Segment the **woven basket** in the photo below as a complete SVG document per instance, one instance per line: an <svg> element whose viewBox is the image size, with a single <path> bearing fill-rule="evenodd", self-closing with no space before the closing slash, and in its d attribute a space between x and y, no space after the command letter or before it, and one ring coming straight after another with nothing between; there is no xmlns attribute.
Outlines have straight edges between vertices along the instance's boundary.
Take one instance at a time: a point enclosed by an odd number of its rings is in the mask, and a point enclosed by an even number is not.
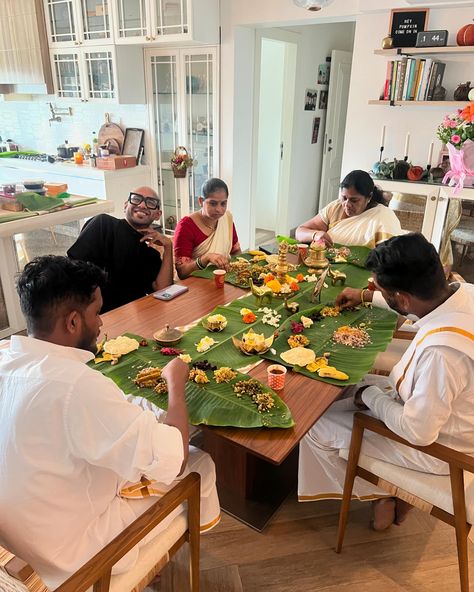
<svg viewBox="0 0 474 592"><path fill-rule="evenodd" d="M392 210L395 214L399 220L401 225L402 229L407 230L413 232L420 232L422 228L423 224L424 213L404 210Z"/></svg>
<svg viewBox="0 0 474 592"><path fill-rule="evenodd" d="M176 165L172 164L172 168L174 177L177 178L182 178L186 177L187 169L186 167L180 168Z"/></svg>
<svg viewBox="0 0 474 592"><path fill-rule="evenodd" d="M187 170L187 166L179 167L171 162L174 178L182 178L186 177ZM182 156L183 157L188 157L187 149L183 146L178 146L174 152L174 157Z"/></svg>

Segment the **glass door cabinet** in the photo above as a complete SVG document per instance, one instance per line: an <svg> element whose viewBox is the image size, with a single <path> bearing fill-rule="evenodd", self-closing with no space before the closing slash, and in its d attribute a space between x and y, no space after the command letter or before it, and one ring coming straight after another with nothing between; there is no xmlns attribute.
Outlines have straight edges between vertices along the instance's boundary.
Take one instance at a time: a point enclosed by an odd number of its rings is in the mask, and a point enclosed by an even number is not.
<svg viewBox="0 0 474 592"><path fill-rule="evenodd" d="M216 123L218 110L217 103L217 72L216 47L206 48L174 50L147 50L147 96L150 107L150 124L153 131L152 168L163 201L163 227L166 234L172 234L179 219L199 208L198 198L201 194L202 185L208 178L218 175L218 153ZM188 169L185 179L174 178L170 160L177 146L184 146L194 160L194 166Z"/></svg>

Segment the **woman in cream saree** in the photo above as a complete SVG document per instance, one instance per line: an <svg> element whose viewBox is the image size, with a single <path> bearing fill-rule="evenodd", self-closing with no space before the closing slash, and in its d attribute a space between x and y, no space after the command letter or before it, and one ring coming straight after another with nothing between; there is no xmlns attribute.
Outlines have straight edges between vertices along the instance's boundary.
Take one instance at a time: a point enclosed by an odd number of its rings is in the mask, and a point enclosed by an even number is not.
<svg viewBox="0 0 474 592"><path fill-rule="evenodd" d="M188 277L192 272L198 269L203 269L210 264L222 269L227 269L230 255L240 252L237 234L233 222L232 214L227 210L228 190L227 186L221 179L209 179L202 188L203 197L198 198L201 210L181 219L177 226L174 238L175 263L177 272L181 279Z"/></svg>
<svg viewBox="0 0 474 592"><path fill-rule="evenodd" d="M366 171L356 170L348 174L341 183L341 194L339 199L332 202L320 211L318 215L299 226L296 232L296 238L301 242L310 242L314 240L322 240L329 246L335 243L351 246L364 246L371 248L393 236L403 234L399 221L395 214L386 207L381 190L375 186L373 180Z"/></svg>

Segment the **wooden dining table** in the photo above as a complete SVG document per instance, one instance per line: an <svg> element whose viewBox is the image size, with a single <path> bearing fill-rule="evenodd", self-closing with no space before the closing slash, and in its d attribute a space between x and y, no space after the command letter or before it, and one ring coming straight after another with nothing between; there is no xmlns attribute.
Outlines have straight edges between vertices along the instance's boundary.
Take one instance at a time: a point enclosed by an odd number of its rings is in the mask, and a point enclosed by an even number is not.
<svg viewBox="0 0 474 592"><path fill-rule="evenodd" d="M262 530L287 496L296 487L298 454L298 443L313 425L341 393L342 388L288 371L284 389L278 393L290 409L295 423L294 427L286 429L274 428L246 428L204 426L196 438L198 445L211 454L216 466L217 482L222 509L258 530ZM191 277L182 282L190 290L170 301L161 301L149 295L104 314L102 332L110 338L129 332L149 338L166 324L173 326L187 325L207 314L217 306L226 304L249 293L226 283L222 289L215 286L213 280ZM264 361L249 371L249 375L266 383L266 369L270 362Z"/></svg>

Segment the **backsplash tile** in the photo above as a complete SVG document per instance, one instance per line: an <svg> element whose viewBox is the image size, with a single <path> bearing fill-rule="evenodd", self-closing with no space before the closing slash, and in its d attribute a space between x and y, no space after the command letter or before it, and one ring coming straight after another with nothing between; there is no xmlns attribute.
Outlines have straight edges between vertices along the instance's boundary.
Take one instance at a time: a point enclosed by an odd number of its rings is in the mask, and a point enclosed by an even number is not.
<svg viewBox="0 0 474 592"><path fill-rule="evenodd" d="M147 106L142 104L132 105L79 103L69 102L67 100L55 101L55 97L42 96L31 101L5 102L0 102L0 135L4 141L10 138L20 145L21 149L30 149L51 154L56 154L58 145L63 144L66 138L70 145L81 145L92 142L92 131L98 133L100 127L105 121L105 113L109 112L111 116L111 121L120 125L124 131L126 127L134 127L147 129L148 121ZM72 106L73 116L64 115L61 122L48 122L51 115L49 101L59 108Z"/></svg>

